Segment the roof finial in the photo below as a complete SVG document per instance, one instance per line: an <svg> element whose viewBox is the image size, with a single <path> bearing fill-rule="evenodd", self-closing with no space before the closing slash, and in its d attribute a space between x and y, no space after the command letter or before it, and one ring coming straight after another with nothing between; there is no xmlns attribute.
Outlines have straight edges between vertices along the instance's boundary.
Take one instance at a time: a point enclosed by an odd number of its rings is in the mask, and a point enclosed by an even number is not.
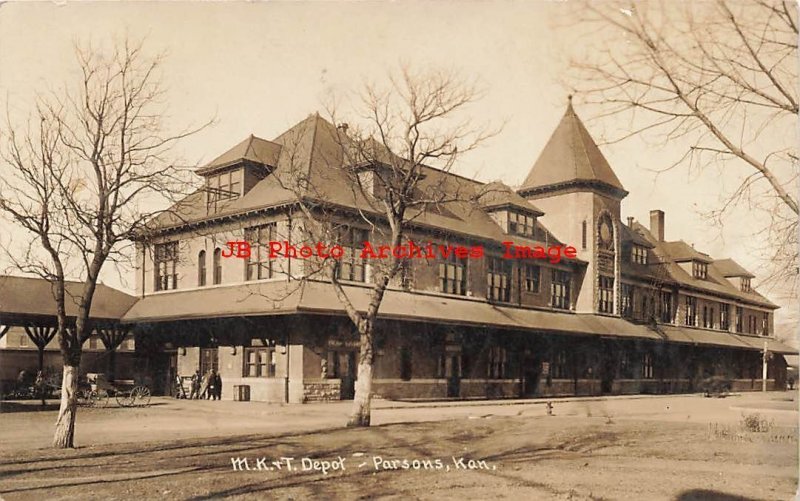
<svg viewBox="0 0 800 501"><path fill-rule="evenodd" d="M574 112L572 103L573 95L574 94L568 94L568 106L567 110L573 112Z"/></svg>

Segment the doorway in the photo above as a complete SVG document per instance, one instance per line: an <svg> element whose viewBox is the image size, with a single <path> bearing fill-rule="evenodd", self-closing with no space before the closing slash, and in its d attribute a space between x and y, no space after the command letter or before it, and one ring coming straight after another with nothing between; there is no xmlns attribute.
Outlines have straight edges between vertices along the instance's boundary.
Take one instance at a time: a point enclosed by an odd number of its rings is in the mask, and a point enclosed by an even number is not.
<svg viewBox="0 0 800 501"><path fill-rule="evenodd" d="M357 376L357 352L352 350L331 350L329 353L329 364L332 368L331 377L340 379L340 395L342 400L353 400L355 392L355 383Z"/></svg>
<svg viewBox="0 0 800 501"><path fill-rule="evenodd" d="M455 398L460 397L461 362L461 354L451 354L446 358L445 369L445 375L447 379L447 398Z"/></svg>

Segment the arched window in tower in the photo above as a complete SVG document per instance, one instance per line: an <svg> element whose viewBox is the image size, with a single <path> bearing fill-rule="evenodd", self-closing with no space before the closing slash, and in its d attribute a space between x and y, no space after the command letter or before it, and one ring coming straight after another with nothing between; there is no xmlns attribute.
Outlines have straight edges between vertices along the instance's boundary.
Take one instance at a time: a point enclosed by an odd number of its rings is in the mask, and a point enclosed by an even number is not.
<svg viewBox="0 0 800 501"><path fill-rule="evenodd" d="M198 255L198 286L206 286L206 250L201 250Z"/></svg>
<svg viewBox="0 0 800 501"><path fill-rule="evenodd" d="M213 284L220 284L222 280L221 250L220 248L215 248L213 256Z"/></svg>
<svg viewBox="0 0 800 501"><path fill-rule="evenodd" d="M582 223L582 230L581 234L582 244L582 249L586 249L587 247L587 227L588 225L586 220L585 219Z"/></svg>

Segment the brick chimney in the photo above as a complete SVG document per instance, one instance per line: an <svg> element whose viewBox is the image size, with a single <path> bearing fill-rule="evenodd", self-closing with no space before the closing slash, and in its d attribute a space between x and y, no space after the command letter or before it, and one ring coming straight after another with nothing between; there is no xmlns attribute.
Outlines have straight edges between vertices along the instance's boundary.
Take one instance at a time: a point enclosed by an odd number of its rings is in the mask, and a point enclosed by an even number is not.
<svg viewBox="0 0 800 501"><path fill-rule="evenodd" d="M662 210L650 210L650 231L658 241L663 242L664 240L664 235L665 215Z"/></svg>
<svg viewBox="0 0 800 501"><path fill-rule="evenodd" d="M634 217L630 216L628 216L627 219L627 226L632 229L634 221Z"/></svg>

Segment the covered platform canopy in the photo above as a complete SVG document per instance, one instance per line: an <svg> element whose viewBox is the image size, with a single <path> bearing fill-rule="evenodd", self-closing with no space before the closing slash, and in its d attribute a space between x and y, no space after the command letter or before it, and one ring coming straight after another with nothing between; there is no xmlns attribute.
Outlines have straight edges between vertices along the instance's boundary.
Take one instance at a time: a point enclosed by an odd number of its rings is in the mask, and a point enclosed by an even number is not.
<svg viewBox="0 0 800 501"><path fill-rule="evenodd" d="M751 350L761 350L766 340L770 351L783 354L797 353L797 350L771 338L756 337L719 331L661 325L654 328L647 325L633 323L618 317L503 306L467 297L459 298L435 294L414 293L391 289L386 294L379 310L379 318L390 320L429 322L477 327L481 326L520 331L649 340L695 345L730 347ZM185 291L177 291L148 295L137 302L123 317L123 322L162 322L192 319L297 314L302 313L344 315L344 308L331 290L331 284L317 281L288 282L281 280ZM369 301L369 285L363 286L344 286L348 296L358 310L365 311Z"/></svg>

